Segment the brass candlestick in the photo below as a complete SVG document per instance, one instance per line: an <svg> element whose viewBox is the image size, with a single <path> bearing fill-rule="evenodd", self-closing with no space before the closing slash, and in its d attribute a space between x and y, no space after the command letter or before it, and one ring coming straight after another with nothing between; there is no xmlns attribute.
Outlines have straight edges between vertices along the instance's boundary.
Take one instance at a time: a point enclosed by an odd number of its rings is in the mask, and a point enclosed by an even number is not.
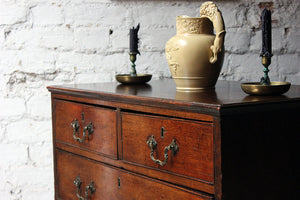
<svg viewBox="0 0 300 200"><path fill-rule="evenodd" d="M269 77L268 74L269 70L268 68L271 63L272 51L271 44L272 40L271 33L272 32L271 27L271 12L269 8L264 8L266 9L263 9L261 17L262 21L262 51L260 55L262 58L262 63L264 67L264 75L259 82L245 83L241 84L242 89L245 93L253 95L279 95L284 93L288 91L290 87L291 84L288 82L271 82Z"/></svg>
<svg viewBox="0 0 300 200"><path fill-rule="evenodd" d="M133 27L131 28L129 34L130 38L129 43L130 48L129 49L129 56L131 63L131 70L130 74L119 74L115 76L117 81L123 84L140 84L145 83L151 80L152 76L151 74L137 74L136 69L135 60L136 62L137 56L135 55L140 54L140 53L138 49L138 41L139 43L138 33L140 26L140 24L136 27L137 28Z"/></svg>
<svg viewBox="0 0 300 200"><path fill-rule="evenodd" d="M288 91L290 87L291 84L288 82L271 82L269 77L268 74L269 70L268 68L271 63L271 56L266 55L262 55L262 63L264 67L264 75L259 82L242 83L241 86L242 89L245 93L253 95L279 95L284 93Z"/></svg>
<svg viewBox="0 0 300 200"><path fill-rule="evenodd" d="M130 51L129 56L131 63L131 70L130 74L120 74L116 75L116 80L119 82L123 84L142 84L147 82L151 80L152 76L151 74L137 74L136 69L135 60L136 62L136 55L140 53L135 52L131 52Z"/></svg>

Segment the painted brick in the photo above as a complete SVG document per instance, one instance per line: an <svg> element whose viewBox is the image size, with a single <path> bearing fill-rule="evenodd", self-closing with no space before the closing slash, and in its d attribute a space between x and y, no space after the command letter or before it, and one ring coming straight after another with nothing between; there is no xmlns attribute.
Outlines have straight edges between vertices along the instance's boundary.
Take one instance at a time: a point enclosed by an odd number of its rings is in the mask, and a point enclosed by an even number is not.
<svg viewBox="0 0 300 200"><path fill-rule="evenodd" d="M260 30L258 31L252 32L252 36L250 40L250 43L249 50L258 54L260 54L262 47L262 31Z"/></svg>
<svg viewBox="0 0 300 200"><path fill-rule="evenodd" d="M272 20L276 20L278 22L275 24L273 24L273 26L280 27L292 27L298 24L299 26L299 18L300 14L299 7L299 1L277 1L279 2L274 5L275 8L273 13L272 14Z"/></svg>
<svg viewBox="0 0 300 200"><path fill-rule="evenodd" d="M6 2L2 2L1 0L0 9L0 25L10 25L23 22L26 21L27 15L27 8L25 7L15 5L8 1Z"/></svg>
<svg viewBox="0 0 300 200"><path fill-rule="evenodd" d="M117 5L113 6L110 4L100 3L96 3L74 4L70 5L65 8L65 12L66 24L74 24L74 26L93 26L97 25L106 26L116 25L121 26L119 25L125 24L124 23L128 17L128 11L125 7L121 5ZM81 13L85 13L84 15Z"/></svg>
<svg viewBox="0 0 300 200"><path fill-rule="evenodd" d="M63 27L49 28L45 28L41 29L40 27L37 37L38 46L42 48L49 49L67 51L73 50L74 48L74 41L73 30L69 28L66 26L61 26Z"/></svg>
<svg viewBox="0 0 300 200"><path fill-rule="evenodd" d="M6 170L12 166L20 166L25 165L28 158L27 151L27 147L29 147L25 144L6 143L2 143L0 146L0 149L2 162L0 162L0 169L6 169Z"/></svg>
<svg viewBox="0 0 300 200"><path fill-rule="evenodd" d="M293 75L300 74L299 71L299 54L289 54L285 55L282 55L278 56L278 62L280 74L285 75Z"/></svg>
<svg viewBox="0 0 300 200"><path fill-rule="evenodd" d="M288 52L294 53L292 52L295 52L300 53L300 28L296 29L289 30L291 31L288 34L288 42L287 40Z"/></svg>
<svg viewBox="0 0 300 200"><path fill-rule="evenodd" d="M15 122L10 123L7 127L6 136L6 140L11 143L22 144L31 144L45 142L51 142L51 135L49 134L49 130L51 131L52 130L51 125L48 121L38 121L27 119L22 119L22 120ZM21 135L22 137L19 136Z"/></svg>
<svg viewBox="0 0 300 200"><path fill-rule="evenodd" d="M5 125L0 123L0 144L3 139L4 139L5 135L4 135L6 127L5 126ZM0 146L0 148L1 148L1 147Z"/></svg>
<svg viewBox="0 0 300 200"><path fill-rule="evenodd" d="M51 72L55 71L55 57L54 53L50 51L37 49L33 49L30 51L26 50L19 51L17 56L13 59L15 59L18 61L18 65L16 68L21 71L23 72L30 73L43 74L46 72Z"/></svg>
<svg viewBox="0 0 300 200"><path fill-rule="evenodd" d="M235 29L230 29L226 31L225 42L225 50L230 52L233 53L245 53L248 51L249 47L251 32L251 30L239 29L237 29L233 28Z"/></svg>
<svg viewBox="0 0 300 200"><path fill-rule="evenodd" d="M199 10L201 4L197 3L194 8L193 10L186 8L188 7L181 6L177 6L169 7L162 5L161 6L153 5L142 7L134 7L132 12L132 16L134 20L135 24L134 25L141 22L141 26L145 26L158 27L165 26L170 27L170 26L174 27L176 24L176 16L181 15L185 15L193 17L200 17ZM156 11L159 9L159 12Z"/></svg>
<svg viewBox="0 0 300 200"><path fill-rule="evenodd" d="M30 200L34 199L45 200L50 200L54 199L54 193L53 189L48 186L48 187L37 185L34 186L36 187L27 187L25 191L21 194L25 197L22 198L22 200Z"/></svg>
<svg viewBox="0 0 300 200"><path fill-rule="evenodd" d="M142 50L149 51L164 51L166 42L172 37L176 35L176 30L174 29L158 29L154 30L152 29L146 29L141 31L141 43L140 45Z"/></svg>
<svg viewBox="0 0 300 200"><path fill-rule="evenodd" d="M58 5L46 5L42 4L44 5L39 5L31 9L33 10L31 10L33 17L33 22L34 26L57 25L61 25L60 24L64 23L64 19L62 11L62 8Z"/></svg>
<svg viewBox="0 0 300 200"><path fill-rule="evenodd" d="M90 28L86 29L80 28L81 29L76 29L74 32L75 43L75 47L77 51L82 52L92 53L96 51L104 51L109 50L109 30L105 28Z"/></svg>
<svg viewBox="0 0 300 200"><path fill-rule="evenodd" d="M153 74L154 79L155 78L159 78L162 74L164 74L168 77L170 74L170 72L165 55L166 54L154 54L151 52L144 52L141 57L137 59L136 69L141 73L148 73ZM152 60L152 62L149 62L149 60Z"/></svg>
<svg viewBox="0 0 300 200"><path fill-rule="evenodd" d="M0 73L0 93L3 94L4 94L4 93L6 89L6 83L7 81L5 75Z"/></svg>
<svg viewBox="0 0 300 200"><path fill-rule="evenodd" d="M22 197L22 193L21 195L22 188L18 185L13 185L10 181L6 181L4 182L0 182L0 192L1 198L6 199L21 199ZM3 179L7 180L7 175L6 173L4 174L0 174Z"/></svg>
<svg viewBox="0 0 300 200"><path fill-rule="evenodd" d="M113 73L114 72L106 73L95 73L92 72L88 73L83 73L76 75L75 79L74 80L75 83L90 83L105 82L109 82L114 80Z"/></svg>
<svg viewBox="0 0 300 200"><path fill-rule="evenodd" d="M0 65L1 65L0 69L0 73L3 74L9 74L16 70L19 66L20 60L16 58L18 54L18 51L12 50L6 50L2 49L1 51L0 49ZM15 59L12 59L13 58Z"/></svg>
<svg viewBox="0 0 300 200"><path fill-rule="evenodd" d="M25 103L24 99L20 98L6 98L0 97L0 111L1 109L0 115L0 119L2 119L6 117L18 117L24 115L26 110L25 105Z"/></svg>
<svg viewBox="0 0 300 200"><path fill-rule="evenodd" d="M114 51L124 51L128 52L129 50L129 28L112 28L108 30L111 30L112 32L110 36L109 34L109 40L111 44L111 50ZM139 37L141 37L141 34L139 34Z"/></svg>
<svg viewBox="0 0 300 200"><path fill-rule="evenodd" d="M118 72L121 67L126 65L126 63L128 63L128 67L131 63L129 63L129 55L126 51L126 53L117 53L106 55L96 55L96 58L98 58L94 60L95 70L96 73L102 73L100 72L109 73L115 72L120 73ZM138 60L140 56L138 54L137 58Z"/></svg>
<svg viewBox="0 0 300 200"><path fill-rule="evenodd" d="M261 11L259 7L257 2L253 3L255 4L250 5L251 7L252 8L247 10L249 11L246 13L247 24L250 28L254 28L258 29L260 27L260 23L261 19L260 20L261 12Z"/></svg>
<svg viewBox="0 0 300 200"><path fill-rule="evenodd" d="M237 4L233 2L228 2L226 3L221 5L221 7L219 6L223 16L225 22L225 26L228 28L232 28L241 27L246 21L246 17L245 15L246 11L246 7L243 3L239 4Z"/></svg>
<svg viewBox="0 0 300 200"><path fill-rule="evenodd" d="M282 29L277 28L273 28L272 31L272 52L274 53L278 53L282 51L284 51L284 47L286 42L284 39L283 34L283 29L281 28Z"/></svg>
<svg viewBox="0 0 300 200"><path fill-rule="evenodd" d="M90 3L84 4L81 2L77 2L79 3L71 4L67 5L64 9L65 15L65 23L67 24L71 24L74 26L80 26L84 25L87 26L91 26L100 23L103 18L103 14L102 16L101 14L106 7L106 4Z"/></svg>
<svg viewBox="0 0 300 200"><path fill-rule="evenodd" d="M66 82L70 83L73 79L75 75L75 73L73 72L66 72L60 71L57 75L54 80L55 84L61 85L62 84L66 83Z"/></svg>
<svg viewBox="0 0 300 200"><path fill-rule="evenodd" d="M39 95L37 95L32 97L28 100L27 105L28 113L32 116L36 116L40 117L47 118L49 119L51 116L51 102L50 95L45 96Z"/></svg>
<svg viewBox="0 0 300 200"><path fill-rule="evenodd" d="M263 67L261 63L261 59L258 54L238 55L233 54L228 57L230 65L229 70L232 72L233 80L246 81L259 81L262 76L263 76ZM269 68L270 70L269 75L271 80L273 80L273 78L277 79L278 75L278 71L277 66L276 59L273 59L271 64Z"/></svg>
<svg viewBox="0 0 300 200"><path fill-rule="evenodd" d="M3 47L3 46L5 39L5 33L4 35L5 32L3 28L0 28L0 49L4 48Z"/></svg>
<svg viewBox="0 0 300 200"><path fill-rule="evenodd" d="M53 149L52 144L49 140L48 142L35 144L30 145L28 149L28 153L32 162L33 162L35 166L42 167L46 167L51 165L52 164L53 154Z"/></svg>
<svg viewBox="0 0 300 200"><path fill-rule="evenodd" d="M20 167L12 166L11 168L7 173L7 181L16 186L21 186L25 189L26 186L30 183L34 186L38 186L39 185L41 187L48 188L50 183L51 185L53 181L49 181L49 180L53 180L53 173L51 168L53 168L51 166L45 167L37 167L33 165L25 165ZM22 195L26 190L21 190ZM28 190L32 190L32 188L26 188ZM45 170L49 170L48 173L44 173L48 171Z"/></svg>
<svg viewBox="0 0 300 200"><path fill-rule="evenodd" d="M98 57L97 56L96 54L88 54L69 52L63 52L56 56L56 65L61 71L65 72L69 72L80 73L90 71L94 71L94 65L90 65L92 59L93 60Z"/></svg>

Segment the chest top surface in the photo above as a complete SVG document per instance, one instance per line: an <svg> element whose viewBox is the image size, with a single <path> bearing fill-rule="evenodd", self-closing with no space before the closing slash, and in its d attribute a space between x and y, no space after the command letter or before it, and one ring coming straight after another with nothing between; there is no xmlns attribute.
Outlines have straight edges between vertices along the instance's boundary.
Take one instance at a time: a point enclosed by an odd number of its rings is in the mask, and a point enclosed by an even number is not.
<svg viewBox="0 0 300 200"><path fill-rule="evenodd" d="M248 95L241 90L240 82L230 81L218 81L214 90L205 90L202 92L180 92L176 91L176 87L174 81L171 79L163 79L161 80L154 80L148 83L150 84L134 85L123 85L116 82L81 84L73 84L57 86L49 86L48 89L53 93L77 96L88 98L101 98L109 101L134 102L148 102L148 104L160 106L161 105L167 104L175 106L185 106L197 108L205 108L215 110L220 110L230 108L265 105L283 103L291 103L300 102L300 86L292 85L289 91L283 95L271 96L256 96Z"/></svg>

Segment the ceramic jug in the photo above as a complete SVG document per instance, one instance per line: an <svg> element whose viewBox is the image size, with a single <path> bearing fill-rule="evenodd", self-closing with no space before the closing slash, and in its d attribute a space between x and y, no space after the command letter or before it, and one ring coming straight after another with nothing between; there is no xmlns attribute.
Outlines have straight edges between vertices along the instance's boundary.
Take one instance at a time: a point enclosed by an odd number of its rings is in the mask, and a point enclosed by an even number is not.
<svg viewBox="0 0 300 200"><path fill-rule="evenodd" d="M177 90L182 91L200 91L204 89L213 89L216 83L222 67L224 55L224 47L225 27L221 12L218 9L216 5L212 2L204 2L200 8L200 17L177 16L176 21L177 34L167 42L165 50L167 59L171 73L176 85Z"/></svg>

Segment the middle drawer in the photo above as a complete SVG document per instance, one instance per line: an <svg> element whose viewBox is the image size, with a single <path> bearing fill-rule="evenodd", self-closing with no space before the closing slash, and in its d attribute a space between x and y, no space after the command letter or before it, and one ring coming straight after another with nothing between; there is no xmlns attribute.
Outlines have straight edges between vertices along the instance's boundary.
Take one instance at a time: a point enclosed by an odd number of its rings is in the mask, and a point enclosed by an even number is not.
<svg viewBox="0 0 300 200"><path fill-rule="evenodd" d="M123 112L122 115L122 144L123 152L122 156L123 160L150 168L169 171L169 173L183 175L213 183L214 177L213 152L213 127L211 123L207 123L194 121L171 118Z"/></svg>

